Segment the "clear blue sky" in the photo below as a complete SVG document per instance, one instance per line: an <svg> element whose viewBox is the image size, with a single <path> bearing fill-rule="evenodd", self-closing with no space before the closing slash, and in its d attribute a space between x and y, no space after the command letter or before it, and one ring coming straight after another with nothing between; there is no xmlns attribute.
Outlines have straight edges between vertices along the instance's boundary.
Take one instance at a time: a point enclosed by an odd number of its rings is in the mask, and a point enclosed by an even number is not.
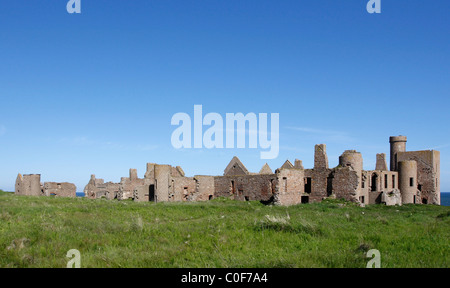
<svg viewBox="0 0 450 288"><path fill-rule="evenodd" d="M345 149L355 149L363 153L365 170L374 169L376 152L389 154L388 136L408 135L407 150L441 150L441 191L450 191L450 135L449 131L450 77L450 0L382 0L382 14L367 14L365 0L310 0L306 1L226 0L171 0L82 0L82 14L72 15L66 12L66 0L0 0L0 189L13 191L17 173L40 173L43 181L66 181L75 183L81 192L93 173L107 181L119 182L121 176L127 176L129 168L137 168L139 177L143 177L147 161L182 166L188 176L197 174L220 175L234 154L238 156L250 171L258 172L266 161L260 159L260 150L250 149L174 149L170 141L174 126L170 125L171 117L178 112L193 114L194 104L201 104L205 113L280 113L280 153L278 158L267 161L272 169L280 167L286 159L302 159L306 168L313 168L314 144L326 143L331 167L338 165L338 157Z"/></svg>

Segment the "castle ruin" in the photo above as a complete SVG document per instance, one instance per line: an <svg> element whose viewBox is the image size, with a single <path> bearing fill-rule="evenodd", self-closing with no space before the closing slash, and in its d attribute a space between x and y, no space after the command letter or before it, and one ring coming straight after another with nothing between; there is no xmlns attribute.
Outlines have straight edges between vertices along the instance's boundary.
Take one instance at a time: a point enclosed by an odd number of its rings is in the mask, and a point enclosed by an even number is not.
<svg viewBox="0 0 450 288"><path fill-rule="evenodd" d="M48 196L69 197L76 198L76 187L74 184L65 182L63 183L50 182L46 182L42 184L40 180L42 175L36 174L24 175L18 174L15 185L15 195L34 196Z"/></svg>
<svg viewBox="0 0 450 288"><path fill-rule="evenodd" d="M355 150L347 150L339 158L339 166L330 169L325 144L316 145L314 155L314 168L305 170L301 160L295 160L293 164L288 160L279 168L274 171L266 163L258 173L251 173L237 157L233 158L224 171L223 176L202 176L186 177L182 167L149 163L143 179L138 178L136 169L130 169L130 177L122 177L120 183L105 183L103 179L97 179L94 174L84 189L85 197L92 199L104 198L110 199L158 202L206 201L219 197L225 197L242 201L259 201L263 203L279 205L294 205L304 203L319 202L327 198L343 199L364 205L371 204L399 205L406 204L431 204L440 205L440 151L406 151L406 136L390 137L390 169L388 169L386 154L377 154L375 170L363 170L363 156ZM16 195L75 197L75 185L68 183L40 183L40 175L18 175L16 182Z"/></svg>

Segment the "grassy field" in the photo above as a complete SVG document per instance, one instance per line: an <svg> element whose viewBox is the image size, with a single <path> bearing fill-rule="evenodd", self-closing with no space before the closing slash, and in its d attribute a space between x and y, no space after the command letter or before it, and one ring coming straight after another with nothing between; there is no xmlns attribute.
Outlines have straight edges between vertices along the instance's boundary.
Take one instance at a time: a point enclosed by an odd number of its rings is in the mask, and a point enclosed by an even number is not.
<svg viewBox="0 0 450 288"><path fill-rule="evenodd" d="M381 267L450 267L450 207L421 205L407 205L399 207L387 207L383 205L368 206L364 208L338 200L288 207L265 206L257 202L240 202L222 199L218 199L205 203L135 203L131 201L118 201L15 196L10 193L0 192L0 267L66 267L68 259L66 255L69 249L78 249L81 253L81 267L220 267L236 268L247 267L355 267L364 268L367 263L366 253L370 249L378 249L381 254Z"/></svg>

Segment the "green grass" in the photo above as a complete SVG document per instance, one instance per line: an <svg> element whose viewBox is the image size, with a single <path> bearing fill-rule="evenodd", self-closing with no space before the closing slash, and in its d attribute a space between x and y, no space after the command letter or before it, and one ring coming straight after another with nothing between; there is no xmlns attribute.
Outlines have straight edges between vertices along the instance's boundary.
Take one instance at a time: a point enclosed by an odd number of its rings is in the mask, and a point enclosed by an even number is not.
<svg viewBox="0 0 450 288"><path fill-rule="evenodd" d="M68 259L66 255L69 249L78 249L81 253L81 267L219 267L357 267L364 268L369 260L365 255L369 249L378 249L381 254L381 267L449 267L450 207L423 205L407 205L399 207L387 207L383 205L375 205L362 208L350 203L338 200L290 207L265 206L257 202L240 202L222 199L201 203L135 203L131 201L119 201L16 196L10 193L0 192L0 267L66 267Z"/></svg>

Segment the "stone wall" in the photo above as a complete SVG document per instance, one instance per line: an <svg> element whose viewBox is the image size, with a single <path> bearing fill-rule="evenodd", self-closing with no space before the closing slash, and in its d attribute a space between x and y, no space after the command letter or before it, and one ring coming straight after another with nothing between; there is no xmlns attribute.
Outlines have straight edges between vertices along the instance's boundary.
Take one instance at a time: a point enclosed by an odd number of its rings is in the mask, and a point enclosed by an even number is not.
<svg viewBox="0 0 450 288"><path fill-rule="evenodd" d="M320 202L325 198L331 195L330 186L332 179L333 174L331 169L315 168L316 169L308 169L304 170L304 177L303 181L305 188L305 193L309 192L306 190L307 182L310 181L311 185L311 189L309 195L309 202Z"/></svg>
<svg viewBox="0 0 450 288"><path fill-rule="evenodd" d="M183 201L188 201L188 200L196 191L196 182L194 178L192 177L171 177L171 184L169 196L169 201L174 201L178 202Z"/></svg>
<svg viewBox="0 0 450 288"><path fill-rule="evenodd" d="M206 201L210 200L214 198L215 190L215 184L214 177L212 176L202 176L198 175L194 177L194 178L196 185L196 189L194 194L190 195L187 199L187 201Z"/></svg>
<svg viewBox="0 0 450 288"><path fill-rule="evenodd" d="M85 197L92 199L104 198L112 200L113 199L117 199L120 188L120 184L111 182L104 183L104 179L98 179L92 174L89 183L85 186L84 191Z"/></svg>
<svg viewBox="0 0 450 288"><path fill-rule="evenodd" d="M358 173L350 167L341 167L335 169L333 182L333 193L337 199L343 199L354 202L359 202L358 192L360 177Z"/></svg>
<svg viewBox="0 0 450 288"><path fill-rule="evenodd" d="M18 174L15 185L15 194L17 195L32 196L43 196L45 195L43 191L43 186L40 181L42 175L38 174L34 174L24 175Z"/></svg>
<svg viewBox="0 0 450 288"><path fill-rule="evenodd" d="M409 160L413 160L417 162L417 188L420 192L421 196L418 203L429 204L433 204L440 205L440 155L439 151L430 150L428 151L415 151L401 152L397 153L397 162L405 161Z"/></svg>
<svg viewBox="0 0 450 288"><path fill-rule="evenodd" d="M128 199L133 198L134 192L136 187L144 185L144 179L139 179L137 176L137 170L135 169L130 169L130 177L122 177L120 182L118 194L117 198L120 200L124 200Z"/></svg>
<svg viewBox="0 0 450 288"><path fill-rule="evenodd" d="M388 169L387 165L386 154L384 153L379 153L381 154L376 154L376 165L375 170L380 170L387 171Z"/></svg>
<svg viewBox="0 0 450 288"><path fill-rule="evenodd" d="M382 197L381 201L387 206L392 206L397 205L401 206L402 204L402 196L399 189L395 189L394 190L388 193L382 193Z"/></svg>
<svg viewBox="0 0 450 288"><path fill-rule="evenodd" d="M370 171L363 171L363 181L362 186L364 186L363 190L369 198L367 204L379 204L384 203L383 200L386 195L391 195L396 192L399 188L399 173L395 171L389 171L374 170Z"/></svg>
<svg viewBox="0 0 450 288"><path fill-rule="evenodd" d="M275 187L277 176L274 174L268 174L264 175L253 175L231 176L214 176L214 197L227 197L238 200L270 201L275 191Z"/></svg>
<svg viewBox="0 0 450 288"><path fill-rule="evenodd" d="M170 179L172 168L170 165L155 165L154 169L155 187L155 202L168 202L169 200L169 192L172 188L171 184Z"/></svg>
<svg viewBox="0 0 450 288"><path fill-rule="evenodd" d="M304 182L304 178L305 172L303 169L291 168L289 169L279 169L276 175L277 178L275 183L276 185L275 189L274 202L275 205L280 205L287 206L294 205L302 203L302 197L309 202L309 194L306 194L304 190L305 187Z"/></svg>
<svg viewBox="0 0 450 288"><path fill-rule="evenodd" d="M150 185L144 184L144 185L136 187L133 194L133 200L137 202L149 202L150 200Z"/></svg>
<svg viewBox="0 0 450 288"><path fill-rule="evenodd" d="M73 198L77 197L76 196L76 187L74 184L65 182L63 183L49 182L45 182L43 187L45 187L43 189L45 196L68 197Z"/></svg>
<svg viewBox="0 0 450 288"><path fill-rule="evenodd" d="M324 144L317 144L319 145L315 145L314 164L314 169L327 169L329 168L328 159L326 151L326 145Z"/></svg>

